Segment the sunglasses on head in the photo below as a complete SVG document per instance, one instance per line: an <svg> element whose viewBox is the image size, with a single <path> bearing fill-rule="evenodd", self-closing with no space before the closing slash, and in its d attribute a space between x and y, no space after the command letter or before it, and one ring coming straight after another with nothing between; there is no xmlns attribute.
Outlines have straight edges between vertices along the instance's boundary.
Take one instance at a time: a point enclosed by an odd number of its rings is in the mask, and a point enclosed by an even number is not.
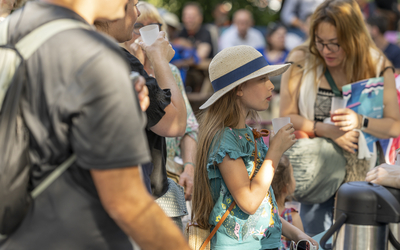
<svg viewBox="0 0 400 250"><path fill-rule="evenodd" d="M317 250L317 246L315 246L308 240L301 240L297 242L291 241L290 248L288 249L293 250Z"/></svg>

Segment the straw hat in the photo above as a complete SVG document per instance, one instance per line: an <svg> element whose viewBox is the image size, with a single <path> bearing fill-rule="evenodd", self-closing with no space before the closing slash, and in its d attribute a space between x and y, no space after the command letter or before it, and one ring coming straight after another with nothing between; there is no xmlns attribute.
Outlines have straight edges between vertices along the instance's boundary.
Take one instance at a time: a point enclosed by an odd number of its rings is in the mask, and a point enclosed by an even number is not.
<svg viewBox="0 0 400 250"><path fill-rule="evenodd" d="M224 49L213 58L209 66L209 70L210 80L214 89L214 93L199 109L205 109L211 105L224 95L237 86L247 81L266 74L270 77L279 75L286 71L290 65L290 63L279 65L268 65L263 55L251 46L241 45Z"/></svg>

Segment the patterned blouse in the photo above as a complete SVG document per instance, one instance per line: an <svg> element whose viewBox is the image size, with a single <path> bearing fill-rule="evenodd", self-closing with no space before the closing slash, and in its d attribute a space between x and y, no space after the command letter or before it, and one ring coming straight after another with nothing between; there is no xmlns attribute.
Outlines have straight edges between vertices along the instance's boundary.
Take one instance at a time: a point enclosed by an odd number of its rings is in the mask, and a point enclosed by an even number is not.
<svg viewBox="0 0 400 250"><path fill-rule="evenodd" d="M255 214L251 215L245 213L236 205L211 240L211 249L216 250L227 249L231 250L240 249L252 250L253 249L274 249L281 246L281 231L282 225L279 217L277 203L271 186L268 192ZM210 151L207 164L208 176L210 183L211 191L215 204L209 218L209 222L212 226L211 230L214 228L233 201L233 197L228 190L217 165L221 163L226 155L233 159L243 158L242 159L250 176L254 165L254 137L251 128L247 126L245 129L234 129L226 127L222 133L221 137L215 137L220 141L214 144L217 145ZM261 138L257 139L258 156L255 173L256 175L262 164L268 149Z"/></svg>
<svg viewBox="0 0 400 250"><path fill-rule="evenodd" d="M186 105L187 115L187 124L186 128L185 135L189 135L191 137L197 142L198 127L199 126L195 116L184 89L183 83L180 74L179 70L174 64L169 64L174 77L177 84L183 96ZM183 137L166 137L167 151L167 157L173 160L176 156L181 157L180 142Z"/></svg>

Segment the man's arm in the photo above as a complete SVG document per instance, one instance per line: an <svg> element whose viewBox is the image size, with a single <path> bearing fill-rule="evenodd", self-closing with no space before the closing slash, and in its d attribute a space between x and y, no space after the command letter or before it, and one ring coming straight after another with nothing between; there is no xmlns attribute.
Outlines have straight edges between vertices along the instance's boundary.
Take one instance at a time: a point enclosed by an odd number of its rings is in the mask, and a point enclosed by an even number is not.
<svg viewBox="0 0 400 250"><path fill-rule="evenodd" d="M123 168L104 170L91 170L91 174L93 179L103 206L110 216L126 234L130 236L143 250L149 249L153 250L160 249L177 249L190 250L181 232L175 224L164 213L161 209L154 201L145 188L141 176L140 167L128 167Z"/></svg>

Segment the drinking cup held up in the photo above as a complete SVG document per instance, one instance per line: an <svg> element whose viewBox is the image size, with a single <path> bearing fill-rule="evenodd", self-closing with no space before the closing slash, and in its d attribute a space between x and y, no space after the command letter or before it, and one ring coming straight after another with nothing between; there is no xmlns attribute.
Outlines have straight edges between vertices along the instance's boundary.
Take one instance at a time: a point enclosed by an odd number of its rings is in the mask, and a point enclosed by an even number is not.
<svg viewBox="0 0 400 250"><path fill-rule="evenodd" d="M139 31L143 40L146 45L150 45L154 43L156 40L158 36L159 32L159 25L155 24L151 25L148 25L140 29Z"/></svg>
<svg viewBox="0 0 400 250"><path fill-rule="evenodd" d="M283 117L279 118L276 118L272 119L273 131L274 129L275 134L278 133L279 130L284 126L289 123L290 123L290 117Z"/></svg>

